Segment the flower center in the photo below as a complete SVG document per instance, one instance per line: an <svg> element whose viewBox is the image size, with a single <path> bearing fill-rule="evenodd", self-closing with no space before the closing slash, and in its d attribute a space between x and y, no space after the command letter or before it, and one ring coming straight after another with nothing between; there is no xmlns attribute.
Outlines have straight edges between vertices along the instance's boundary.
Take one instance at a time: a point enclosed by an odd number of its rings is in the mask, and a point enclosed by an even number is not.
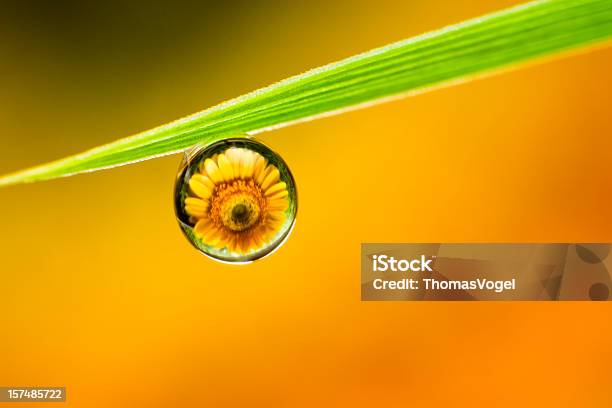
<svg viewBox="0 0 612 408"><path fill-rule="evenodd" d="M258 221L260 212L260 208L255 198L247 194L239 193L227 198L222 205L220 214L223 225L233 231L242 231L250 227Z"/></svg>
<svg viewBox="0 0 612 408"><path fill-rule="evenodd" d="M249 213L249 209L245 204L241 203L235 206L232 210L232 221L236 223L244 223L248 220L250 215Z"/></svg>
<svg viewBox="0 0 612 408"><path fill-rule="evenodd" d="M265 198L261 191L252 180L247 181L243 180L236 180L231 182L218 185L211 199L211 219L218 225L235 232L245 231L261 221L263 212L265 208Z"/></svg>

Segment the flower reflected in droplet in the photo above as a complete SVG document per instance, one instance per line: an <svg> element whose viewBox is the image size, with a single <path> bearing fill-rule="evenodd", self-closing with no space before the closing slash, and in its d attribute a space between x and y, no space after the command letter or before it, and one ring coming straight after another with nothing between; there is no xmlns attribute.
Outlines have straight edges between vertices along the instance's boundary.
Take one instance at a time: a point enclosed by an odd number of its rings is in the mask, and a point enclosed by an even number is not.
<svg viewBox="0 0 612 408"><path fill-rule="evenodd" d="M193 228L193 235L207 247L217 251L226 251L228 256L243 257L261 250L271 245L277 246L279 235L286 234L293 219L288 219L288 210L290 206L290 192L286 181L282 180L282 174L276 164L271 162L258 152L239 145L232 145L226 149L202 159L192 171L187 183L183 202L184 210ZM289 211L289 216L294 217L295 211Z"/></svg>

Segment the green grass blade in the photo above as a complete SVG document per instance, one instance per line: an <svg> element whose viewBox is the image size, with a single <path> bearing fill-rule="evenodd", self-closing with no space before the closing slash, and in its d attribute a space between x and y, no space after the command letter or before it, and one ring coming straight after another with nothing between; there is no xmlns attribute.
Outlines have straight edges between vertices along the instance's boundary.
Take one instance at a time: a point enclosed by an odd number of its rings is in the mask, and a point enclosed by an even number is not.
<svg viewBox="0 0 612 408"><path fill-rule="evenodd" d="M522 62L603 41L612 38L612 0L549 0L529 3L386 46L307 72L237 98L207 110L157 128L57 161L1 177L0 186L55 178L122 165L181 151L197 143L203 143L238 134L251 134L303 120L381 101L389 97L405 95L454 81L468 79Z"/></svg>

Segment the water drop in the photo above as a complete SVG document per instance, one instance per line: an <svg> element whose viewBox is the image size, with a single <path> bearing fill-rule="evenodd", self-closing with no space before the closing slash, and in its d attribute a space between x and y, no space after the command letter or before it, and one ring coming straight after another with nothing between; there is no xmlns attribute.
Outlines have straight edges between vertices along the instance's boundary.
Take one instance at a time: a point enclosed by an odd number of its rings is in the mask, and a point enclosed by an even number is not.
<svg viewBox="0 0 612 408"><path fill-rule="evenodd" d="M222 140L205 146L197 146L187 152L180 167L175 188L175 209L179 224L188 239L199 251L216 260L233 263L246 263L266 256L282 245L292 230L297 212L297 195L294 179L284 160L267 146L255 140L241 137Z"/></svg>

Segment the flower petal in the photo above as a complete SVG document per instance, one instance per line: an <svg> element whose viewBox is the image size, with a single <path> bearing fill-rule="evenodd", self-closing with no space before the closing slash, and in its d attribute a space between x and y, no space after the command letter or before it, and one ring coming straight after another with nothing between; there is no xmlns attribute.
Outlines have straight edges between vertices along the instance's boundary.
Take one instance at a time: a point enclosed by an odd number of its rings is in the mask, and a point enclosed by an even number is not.
<svg viewBox="0 0 612 408"><path fill-rule="evenodd" d="M266 159L262 156L259 154L255 153L256 157L254 165L253 176L253 178L257 180L262 172L264 171L266 164Z"/></svg>
<svg viewBox="0 0 612 408"><path fill-rule="evenodd" d="M274 200L283 198L288 196L288 192L287 190L283 190L279 192L269 197L268 196L268 200L272 201Z"/></svg>
<svg viewBox="0 0 612 408"><path fill-rule="evenodd" d="M266 230L265 226L261 225L258 229L253 232L252 238L255 243L255 249L259 249L265 245L264 235Z"/></svg>
<svg viewBox="0 0 612 408"><path fill-rule="evenodd" d="M272 211L268 213L268 216L272 219L279 220L283 220L286 218L285 213L284 211Z"/></svg>
<svg viewBox="0 0 612 408"><path fill-rule="evenodd" d="M240 174L241 177L246 179L252 177L253 175L254 168L256 157L254 153L246 149L241 159Z"/></svg>
<svg viewBox="0 0 612 408"><path fill-rule="evenodd" d="M278 169L274 166L269 166L272 167L265 179L263 181L261 185L261 187L264 191L266 190L271 186L279 181L280 177L280 173Z"/></svg>
<svg viewBox="0 0 612 408"><path fill-rule="evenodd" d="M200 180L212 190L214 190L215 184L210 178L202 174L199 174L198 176L199 180Z"/></svg>
<svg viewBox="0 0 612 408"><path fill-rule="evenodd" d="M232 164L225 154L220 154L217 161L219 169L225 181L229 181L234 179L234 173Z"/></svg>
<svg viewBox="0 0 612 408"><path fill-rule="evenodd" d="M196 235L197 236L201 238L203 237L206 231L210 229L211 224L211 220L207 218L203 219L200 219L196 224L193 230Z"/></svg>
<svg viewBox="0 0 612 408"><path fill-rule="evenodd" d="M284 211L288 208L289 204L288 200L285 198L281 198L279 199L269 200L267 206L268 210L271 211Z"/></svg>
<svg viewBox="0 0 612 408"><path fill-rule="evenodd" d="M205 231L202 237L203 240L206 245L214 246L216 244L221 240L222 236L222 231L221 229L214 226L209 226Z"/></svg>
<svg viewBox="0 0 612 408"><path fill-rule="evenodd" d="M248 251L249 245L248 238L246 237L241 236L236 238L236 246L237 252L244 254Z"/></svg>
<svg viewBox="0 0 612 408"><path fill-rule="evenodd" d="M226 246L230 252L236 252L236 237L232 235L230 235L226 243Z"/></svg>
<svg viewBox="0 0 612 408"><path fill-rule="evenodd" d="M205 210L208 206L208 201L206 201L202 199L194 197L188 197L184 199L185 205L186 206L191 206L195 208L199 208L203 210Z"/></svg>
<svg viewBox="0 0 612 408"><path fill-rule="evenodd" d="M189 186L194 193L200 197L204 199L209 198L212 194L213 189L209 186L210 184L208 178L199 174L194 174L189 181Z"/></svg>
<svg viewBox="0 0 612 408"><path fill-rule="evenodd" d="M219 229L219 235L215 237L213 237L211 245L218 249L222 249L227 246L227 242L229 238L226 232L225 232L221 229Z"/></svg>
<svg viewBox="0 0 612 408"><path fill-rule="evenodd" d="M234 147L227 150L225 154L230 161L232 165L233 170L234 178L239 178L241 174L241 162L245 152L245 149L239 148Z"/></svg>
<svg viewBox="0 0 612 408"><path fill-rule="evenodd" d="M270 186L270 187L265 190L265 194L266 196L270 196L276 193L286 189L286 183L284 182L280 182Z"/></svg>
<svg viewBox="0 0 612 408"><path fill-rule="evenodd" d="M258 184L261 186L263 182L268 175L273 170L271 169L275 166L270 165L268 166L260 172L256 179L257 184Z"/></svg>
<svg viewBox="0 0 612 408"><path fill-rule="evenodd" d="M237 159L241 149L240 149L236 147L230 147L224 153L229 160L233 163Z"/></svg>
<svg viewBox="0 0 612 408"><path fill-rule="evenodd" d="M206 216L206 209L201 208L188 205L186 205L185 208L185 212L189 215L196 218L202 218Z"/></svg>
<svg viewBox="0 0 612 408"><path fill-rule="evenodd" d="M210 179L215 183L221 183L223 180L223 176L219 169L219 168L215 162L211 159L206 159L204 163L204 166L207 174Z"/></svg>

